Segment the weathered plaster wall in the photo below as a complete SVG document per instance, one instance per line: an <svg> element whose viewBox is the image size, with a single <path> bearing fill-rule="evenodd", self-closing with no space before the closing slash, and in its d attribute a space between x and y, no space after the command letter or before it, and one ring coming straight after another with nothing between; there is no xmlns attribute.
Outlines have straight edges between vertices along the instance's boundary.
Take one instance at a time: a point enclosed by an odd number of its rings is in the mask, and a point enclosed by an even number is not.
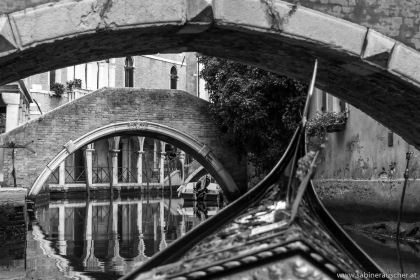
<svg viewBox="0 0 420 280"><path fill-rule="evenodd" d="M319 158L316 179L327 179L374 180L380 178L402 179L406 166L406 151L414 152L413 157L410 161L410 178L418 178L420 175L419 164L420 166L420 152L407 144L401 137L394 133L393 136L393 146L388 146L388 134L390 130L368 116L356 108L349 106L349 117L344 131L328 134L328 141Z"/></svg>
<svg viewBox="0 0 420 280"><path fill-rule="evenodd" d="M152 89L156 88L163 89L170 89L170 71L173 66L177 68L178 78L177 89L182 90L186 90L186 78L187 74L186 67L186 63L184 60L184 65L181 67L182 60L184 55L180 56L179 54L157 54L151 56L158 58L157 59L141 56L133 56L134 64L134 87ZM124 87L125 78L124 73L125 75L124 68L125 58L116 58L116 87ZM178 62L176 63L171 63L171 61ZM158 59L162 57L162 61Z"/></svg>

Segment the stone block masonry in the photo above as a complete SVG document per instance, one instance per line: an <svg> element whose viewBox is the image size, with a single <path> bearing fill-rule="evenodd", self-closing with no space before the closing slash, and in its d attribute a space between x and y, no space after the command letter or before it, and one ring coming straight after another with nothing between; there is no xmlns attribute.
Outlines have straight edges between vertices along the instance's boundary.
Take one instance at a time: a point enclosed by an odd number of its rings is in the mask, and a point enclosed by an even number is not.
<svg viewBox="0 0 420 280"><path fill-rule="evenodd" d="M16 128L2 136L3 143L8 142L21 143L29 141L35 141L29 146L37 152L35 154L25 149L15 149L15 163L17 186L29 189L47 165L63 150L63 146L71 140L73 141L99 128L114 124L132 121L150 122L170 127L190 136L206 146L231 176L242 193L246 191L247 171L245 160L237 162L237 156L228 141L228 135L222 134L211 119L207 109L208 102L182 91L172 90L152 90L128 88L104 88L59 107L42 116ZM12 150L8 148L5 152L4 186L13 186L12 167ZM173 143L162 135L160 140L165 141L179 147L182 143ZM142 132L132 131L137 135ZM99 139L90 139L94 142Z"/></svg>
<svg viewBox="0 0 420 280"><path fill-rule="evenodd" d="M128 1L119 0L105 1L17 1L25 5L15 9L0 10L0 85L39 73L85 62L130 55L145 55L153 53L172 53L192 51L243 62L306 82L310 80L315 59L319 61L320 69L318 73L316 86L354 106L388 127L416 148L420 147L419 101L420 73L417 62L420 57L420 53L401 43L416 46L418 20L416 12L419 7L410 5L410 0L397 1L309 0L296 1L224 0L202 1L168 0ZM389 38L379 32L385 33L395 39Z"/></svg>

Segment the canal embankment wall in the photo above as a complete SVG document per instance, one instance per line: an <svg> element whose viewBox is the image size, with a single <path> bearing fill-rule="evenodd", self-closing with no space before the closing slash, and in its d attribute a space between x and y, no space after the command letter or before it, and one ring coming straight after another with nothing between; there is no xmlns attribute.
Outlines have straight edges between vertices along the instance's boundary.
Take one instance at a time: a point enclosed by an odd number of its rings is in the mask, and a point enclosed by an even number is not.
<svg viewBox="0 0 420 280"><path fill-rule="evenodd" d="M8 259L12 260L22 258L25 256L25 249L27 229L28 219L26 201L27 190L23 188L0 188L0 259Z"/></svg>

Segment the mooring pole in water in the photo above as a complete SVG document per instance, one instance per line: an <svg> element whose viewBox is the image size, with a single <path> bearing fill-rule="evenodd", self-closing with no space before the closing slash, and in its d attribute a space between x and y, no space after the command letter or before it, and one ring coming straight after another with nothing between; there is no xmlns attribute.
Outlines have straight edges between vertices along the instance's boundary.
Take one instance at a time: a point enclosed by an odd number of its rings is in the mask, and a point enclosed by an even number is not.
<svg viewBox="0 0 420 280"><path fill-rule="evenodd" d="M147 201L149 201L149 182L150 178L149 177L148 172L147 157L145 157L145 162L146 178L147 194Z"/></svg>
<svg viewBox="0 0 420 280"><path fill-rule="evenodd" d="M85 148L83 152L83 159L84 165L85 179L86 189L87 197L90 198L90 185L88 169L87 158L86 154L87 152L87 148Z"/></svg>
<svg viewBox="0 0 420 280"><path fill-rule="evenodd" d="M406 155L406 168L404 174L404 179L405 179L402 192L399 208L396 233L397 251L399 263L400 264L401 274L404 274L403 266L402 261L400 254L400 245L399 247L400 239L400 226L402 214L404 198L405 198L406 187L408 182L409 174L409 162L413 152L407 152ZM403 280L406 280L404 279L406 278L402 277Z"/></svg>
<svg viewBox="0 0 420 280"><path fill-rule="evenodd" d="M170 197L169 201L168 210L167 218L166 220L167 224L166 228L168 229L169 220L170 216L171 209L172 193L171 176L169 166L169 158L167 155L166 159L168 171L169 181Z"/></svg>
<svg viewBox="0 0 420 280"><path fill-rule="evenodd" d="M114 187L113 184L113 170L112 157L111 152L109 152L107 157L108 169L108 174L110 185L110 199L113 200Z"/></svg>

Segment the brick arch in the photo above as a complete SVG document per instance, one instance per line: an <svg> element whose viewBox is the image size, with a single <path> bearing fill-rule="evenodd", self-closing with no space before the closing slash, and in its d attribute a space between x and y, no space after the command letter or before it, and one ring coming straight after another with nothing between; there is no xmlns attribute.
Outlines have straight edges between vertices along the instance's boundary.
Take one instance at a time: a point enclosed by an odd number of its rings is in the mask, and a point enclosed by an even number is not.
<svg viewBox="0 0 420 280"><path fill-rule="evenodd" d="M71 145L71 149L66 148L61 150L58 155L48 163L36 180L29 192L29 197L35 197L51 174L71 153L74 150L80 149L91 142L104 138L108 138L113 136L126 134L130 135L145 136L155 138L173 144L192 155L200 164L205 173L209 173L216 178L227 194L234 194L239 191L233 179L225 168L217 159L208 147L189 135L171 127L152 122L144 121L131 121L129 122L117 123L106 126L87 133L74 141L68 142L67 146Z"/></svg>
<svg viewBox="0 0 420 280"><path fill-rule="evenodd" d="M182 91L172 90L153 90L126 88L104 88L66 104L1 136L3 142L23 143L29 140L35 141L30 146L36 153L23 149L15 149L15 166L18 186L30 189L30 196L34 197L40 190L43 184L51 173L71 152L99 139L120 135L133 135L151 137L173 144L189 153L213 175L223 188L229 199L233 199L246 191L246 164L244 160L239 162L228 141L228 135L222 134L211 119L207 110L208 102ZM6 186L13 186L11 149L7 149L5 153L5 168L4 181Z"/></svg>
<svg viewBox="0 0 420 280"><path fill-rule="evenodd" d="M193 51L243 62L304 81L309 81L315 57L319 60L320 67L316 86L353 105L400 135L410 144L420 148L420 109L419 88L420 84L419 53L412 49L371 29L306 8L283 1L237 0L200 0L196 1L170 0L123 1L77 0L57 1L44 4L9 13L0 17L0 85L41 72L89 61L130 55L172 52Z"/></svg>

